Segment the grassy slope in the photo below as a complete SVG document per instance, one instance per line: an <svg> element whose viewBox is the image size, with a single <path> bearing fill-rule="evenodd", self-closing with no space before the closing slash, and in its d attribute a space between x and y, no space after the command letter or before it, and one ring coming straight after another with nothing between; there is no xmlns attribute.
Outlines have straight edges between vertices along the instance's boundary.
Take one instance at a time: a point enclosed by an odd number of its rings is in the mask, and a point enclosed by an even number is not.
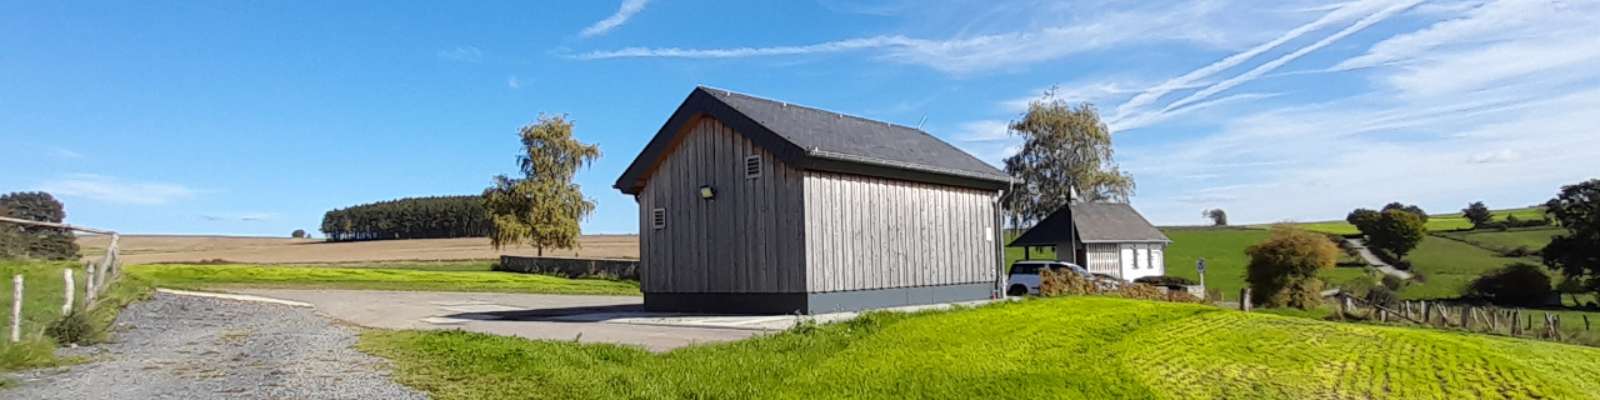
<svg viewBox="0 0 1600 400"><path fill-rule="evenodd" d="M1471 224L1460 212L1447 214L1430 215L1427 225L1428 230L1434 232L1440 232L1465 229L1471 228ZM1345 235L1356 234L1360 232L1353 226L1343 221L1320 221L1318 222L1294 223L1298 227L1312 231ZM1520 219L1538 219L1544 217L1543 209L1538 207L1501 210L1494 210L1493 213L1496 220L1502 220L1511 215L1515 215Z"/></svg>
<svg viewBox="0 0 1600 400"><path fill-rule="evenodd" d="M373 267L344 267L223 265L151 264L128 267L129 273L153 282L158 286L179 289L200 289L226 287L282 287L336 289L392 290L573 294L635 295L639 293L637 283L594 279L569 279L544 275L456 269L444 266L443 270L421 269L397 269Z"/></svg>
<svg viewBox="0 0 1600 400"><path fill-rule="evenodd" d="M1494 251L1504 252L1521 247L1537 251L1548 245L1553 237L1560 234L1567 233L1565 229L1557 227L1540 227L1538 228L1521 228L1504 231L1492 230L1479 230L1439 233L1442 235Z"/></svg>
<svg viewBox="0 0 1600 400"><path fill-rule="evenodd" d="M0 371L7 371L52 366L68 360L58 360L53 354L56 344L43 334L46 327L61 316L65 287L62 274L63 268L72 268L75 272L75 310L82 310L84 306L85 275L80 264L71 262L0 261L0 291L0 308L6 316L0 330L0 346ZM101 304L90 317L97 332L93 337L96 341L103 340L117 313L127 304L144 297L148 292L148 286L138 279L128 277L114 285L103 295ZM13 287L11 277L19 273L24 275L23 319L21 323L23 341L16 344L9 343L10 330L9 319Z"/></svg>
<svg viewBox="0 0 1600 400"><path fill-rule="evenodd" d="M1423 274L1425 282L1415 283L1403 290L1402 296L1408 299L1451 298L1458 297L1466 284L1484 272L1515 262L1540 263L1536 258L1506 258L1488 250L1458 241L1428 235L1407 257L1416 272Z"/></svg>
<svg viewBox="0 0 1600 400"><path fill-rule="evenodd" d="M1448 332L1334 323L1261 314L1247 314L1202 306L1087 297L1006 303L972 310L911 315L875 314L860 321L801 330L739 342L687 348L658 356L630 347L529 340L453 331L369 331L363 335L359 348L394 360L398 379L442 399L537 398L897 398L909 396L935 398L1600 398L1600 349Z"/></svg>
<svg viewBox="0 0 1600 400"><path fill-rule="evenodd" d="M1207 289L1221 290L1226 298L1234 298L1244 286L1244 267L1249 261L1244 252L1245 248L1265 240L1271 233L1265 230L1241 228L1187 228L1177 229L1170 228L1162 230L1173 241L1166 252L1167 274L1198 280L1198 274L1194 267L1197 259L1203 256L1207 262ZM1331 283L1344 282L1366 273L1364 268L1341 267L1323 273L1323 281Z"/></svg>

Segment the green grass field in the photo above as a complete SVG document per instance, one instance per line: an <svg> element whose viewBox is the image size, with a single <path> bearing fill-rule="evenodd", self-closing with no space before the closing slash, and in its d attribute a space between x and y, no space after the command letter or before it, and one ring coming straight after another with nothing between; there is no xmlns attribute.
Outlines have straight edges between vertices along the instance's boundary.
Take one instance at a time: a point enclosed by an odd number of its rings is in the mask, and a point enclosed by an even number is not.
<svg viewBox="0 0 1600 400"><path fill-rule="evenodd" d="M1454 213L1430 215L1426 227L1431 232L1440 232L1469 229L1473 226L1459 211ZM1318 221L1316 222L1292 223L1292 225L1311 231L1344 235L1358 234L1359 232L1354 226L1343 221ZM1499 210L1493 210L1495 220L1503 220L1509 216L1514 215L1521 219L1538 219L1544 217L1543 209L1539 207Z"/></svg>
<svg viewBox="0 0 1600 400"><path fill-rule="evenodd" d="M1428 235L1406 258L1411 262L1413 271L1420 273L1424 278L1423 282L1415 282L1400 292L1405 299L1453 298L1460 296L1464 287L1472 280L1484 272L1516 262L1541 263L1536 257L1514 258L1503 257L1492 251L1458 241Z"/></svg>
<svg viewBox="0 0 1600 400"><path fill-rule="evenodd" d="M1449 238L1460 240L1492 251L1503 252L1519 248L1525 248L1537 252L1550 243L1552 237L1568 232L1564 229L1557 227L1539 227L1537 228L1521 228L1504 231L1492 230L1479 230L1438 233Z"/></svg>
<svg viewBox="0 0 1600 400"><path fill-rule="evenodd" d="M52 366L75 361L58 359L54 354L56 343L44 334L46 327L60 317L66 288L62 271L67 268L75 270L75 311L84 310L85 277L80 263L66 262L0 261L0 305L6 321L0 326L0 367L0 372ZM90 314L91 324L96 332L90 336L95 341L104 340L117 312L124 306L147 295L149 287L136 278L125 278L102 294L101 306ZM13 277L16 273L24 276L23 316L20 326L22 341L14 344L9 342L10 333L9 316L12 305Z"/></svg>
<svg viewBox="0 0 1600 400"><path fill-rule="evenodd" d="M454 331L367 331L358 348L394 361L397 379L441 399L690 398L721 399L752 398L1049 398L1082 399L1119 398L1195 399L1200 398L1576 398L1600 398L1600 349L1552 343L1431 330L1335 323L1257 313L1249 314L1203 306L1094 297L1077 297L999 304L976 309L914 314L873 314L856 321L791 331L739 342L691 347L659 355L629 347L531 340Z"/></svg>
<svg viewBox="0 0 1600 400"><path fill-rule="evenodd" d="M127 269L130 274L148 280L161 287L196 290L236 287L440 291L563 294L639 295L638 284L633 282L593 279L570 279L544 275L489 271L478 269L487 267L474 263L463 264L415 264L408 268L300 266L157 264L132 266Z"/></svg>
<svg viewBox="0 0 1600 400"><path fill-rule="evenodd" d="M1183 277L1198 281L1198 273L1194 267L1198 258L1204 257L1207 262L1206 284L1209 290L1221 290L1226 299L1235 299L1244 285L1245 266L1249 261L1244 249L1266 239L1271 234L1267 230L1244 228L1170 228L1162 230L1173 242L1166 251L1167 275ZM1340 267L1323 273L1322 279L1331 286L1366 274L1366 268Z"/></svg>

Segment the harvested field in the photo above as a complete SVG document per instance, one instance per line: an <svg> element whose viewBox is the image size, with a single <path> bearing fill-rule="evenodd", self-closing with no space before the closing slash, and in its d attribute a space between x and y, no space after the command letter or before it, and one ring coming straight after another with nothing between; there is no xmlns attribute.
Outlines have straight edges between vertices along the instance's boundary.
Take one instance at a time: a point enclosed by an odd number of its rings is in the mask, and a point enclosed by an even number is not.
<svg viewBox="0 0 1600 400"><path fill-rule="evenodd" d="M538 252L530 247L509 248L498 251L491 249L488 238L419 239L331 243L315 240L263 237L199 236L168 235L124 235L120 240L120 253L125 263L133 264L199 262L218 259L230 262L262 264L309 263L356 263L378 261L401 261L470 260L493 259L501 255L534 255ZM636 235L586 235L579 240L581 248L577 250L546 250L544 255L638 259L638 240ZM95 259L103 254L109 238L101 236L86 236L78 240L83 255Z"/></svg>

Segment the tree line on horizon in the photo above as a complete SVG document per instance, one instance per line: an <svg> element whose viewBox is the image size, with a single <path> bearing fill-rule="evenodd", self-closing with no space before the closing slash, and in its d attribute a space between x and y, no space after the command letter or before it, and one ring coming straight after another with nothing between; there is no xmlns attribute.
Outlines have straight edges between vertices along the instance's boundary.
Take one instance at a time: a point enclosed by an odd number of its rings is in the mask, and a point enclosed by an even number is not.
<svg viewBox="0 0 1600 400"><path fill-rule="evenodd" d="M329 241L344 241L476 237L486 237L492 232L493 224L485 209L482 197L473 195L406 198L364 204L328 211L325 215L320 229Z"/></svg>

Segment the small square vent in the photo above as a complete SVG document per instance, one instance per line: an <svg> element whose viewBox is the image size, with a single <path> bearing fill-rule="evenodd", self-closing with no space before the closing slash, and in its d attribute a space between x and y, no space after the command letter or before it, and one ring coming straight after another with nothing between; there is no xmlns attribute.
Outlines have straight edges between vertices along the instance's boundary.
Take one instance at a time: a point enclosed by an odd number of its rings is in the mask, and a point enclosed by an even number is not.
<svg viewBox="0 0 1600 400"><path fill-rule="evenodd" d="M757 155L752 155L745 158L745 169L747 179L752 179L760 177L762 173L762 168L761 157Z"/></svg>
<svg viewBox="0 0 1600 400"><path fill-rule="evenodd" d="M666 223L666 214L664 208L656 208L652 210L651 217L651 224L654 229L661 229L665 227Z"/></svg>

